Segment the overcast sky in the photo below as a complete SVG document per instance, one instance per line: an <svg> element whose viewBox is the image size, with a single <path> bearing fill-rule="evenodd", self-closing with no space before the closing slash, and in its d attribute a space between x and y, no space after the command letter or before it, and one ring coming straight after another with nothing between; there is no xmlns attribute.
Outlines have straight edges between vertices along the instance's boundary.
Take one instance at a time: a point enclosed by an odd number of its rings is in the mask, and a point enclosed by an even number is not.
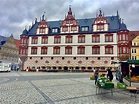
<svg viewBox="0 0 139 104"><path fill-rule="evenodd" d="M127 26L128 29L132 31L137 30L139 30L139 0L0 0L0 35L5 36L11 36L9 35L13 34L14 38L19 39L21 34L25 27L25 25L28 30L29 25L31 25L37 17L39 22L40 18L44 13L45 11L45 15L48 21L55 20L63 20L67 14L69 6L70 4L73 14L75 14L75 19L84 18L96 17L96 14L100 8L104 13L105 16L109 16L116 15L117 9L119 12L120 17L124 20L124 22Z"/></svg>

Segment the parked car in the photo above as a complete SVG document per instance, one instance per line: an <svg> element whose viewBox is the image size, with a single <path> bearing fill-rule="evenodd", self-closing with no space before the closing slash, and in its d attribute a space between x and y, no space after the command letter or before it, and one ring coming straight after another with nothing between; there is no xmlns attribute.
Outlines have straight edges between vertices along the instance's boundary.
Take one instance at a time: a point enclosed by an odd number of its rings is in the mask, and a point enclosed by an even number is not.
<svg viewBox="0 0 139 104"><path fill-rule="evenodd" d="M118 68L116 71L116 72L115 76L116 74L116 78L119 82L123 82L123 77L121 72Z"/></svg>

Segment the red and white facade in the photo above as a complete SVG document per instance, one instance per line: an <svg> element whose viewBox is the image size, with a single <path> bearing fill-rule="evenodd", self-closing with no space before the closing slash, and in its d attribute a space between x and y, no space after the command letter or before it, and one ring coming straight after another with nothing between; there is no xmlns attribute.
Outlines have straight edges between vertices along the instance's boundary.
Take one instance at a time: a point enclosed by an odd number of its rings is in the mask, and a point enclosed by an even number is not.
<svg viewBox="0 0 139 104"><path fill-rule="evenodd" d="M111 61L119 61L119 60L121 53L121 46L123 51L126 48L128 51L126 43L121 42L121 36L123 31L118 29L114 31L110 31L111 25L110 26L111 21L115 21L110 19L108 23L108 19L104 17L101 13L101 9L97 18L93 19L92 23L90 23L87 19L81 20L75 19L75 18L72 14L71 8L69 8L69 11L67 17L63 20L58 28L55 26L50 26L50 22L45 21L43 16L41 21L39 22L35 22L34 26L29 30L24 30L24 31L20 37L21 42L20 47L20 57L23 63L23 69L21 70L27 70L25 71L32 70L38 71L41 70L47 70L47 69L51 70L68 71L68 70L77 71L81 70L84 71L90 71L95 69L96 68L100 68L100 70L104 70L108 68L110 68L114 69L114 67L119 67L111 64ZM34 35L33 32L33 28L36 33ZM88 27L87 22L89 22L88 24L91 24ZM124 40L127 40L126 36ZM126 35L127 30L124 34ZM119 17L114 17L117 18Z"/></svg>

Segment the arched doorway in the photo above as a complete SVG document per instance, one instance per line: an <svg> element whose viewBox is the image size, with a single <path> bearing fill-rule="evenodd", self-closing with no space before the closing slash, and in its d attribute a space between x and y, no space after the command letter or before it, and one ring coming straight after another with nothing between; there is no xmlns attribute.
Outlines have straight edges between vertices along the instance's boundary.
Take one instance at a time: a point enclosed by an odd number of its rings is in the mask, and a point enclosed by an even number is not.
<svg viewBox="0 0 139 104"><path fill-rule="evenodd" d="M67 72L68 71L68 67L66 66L64 66L64 71Z"/></svg>

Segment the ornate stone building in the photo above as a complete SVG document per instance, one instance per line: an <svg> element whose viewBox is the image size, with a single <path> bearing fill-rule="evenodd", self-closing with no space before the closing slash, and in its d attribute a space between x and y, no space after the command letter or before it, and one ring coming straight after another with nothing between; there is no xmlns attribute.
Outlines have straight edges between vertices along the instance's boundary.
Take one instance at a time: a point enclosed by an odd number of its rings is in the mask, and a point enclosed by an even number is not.
<svg viewBox="0 0 139 104"><path fill-rule="evenodd" d="M66 70L80 71L78 70L86 71L90 71L96 68L100 68L100 70L104 70L108 68L112 68L113 69L117 67L116 65L112 65L110 61L118 61L122 59L124 56L124 58L128 57L129 54L128 31L125 24L121 20L118 11L114 17L114 15L110 16L104 16L101 11L101 9L98 13L98 16L95 18L91 18L77 19L73 16L72 11L70 6L69 10L67 15L64 20L54 21L47 21L44 19L44 15L43 15L41 20L38 22L36 18L35 22L29 30L25 29L21 35L20 36L20 57L23 63L22 71L23 70L47 70L45 69L54 70L61 70L68 71Z"/></svg>
<svg viewBox="0 0 139 104"><path fill-rule="evenodd" d="M14 63L18 63L19 57L19 50L16 46L15 40L12 34L10 37L8 37L0 36L0 60L2 60L8 62Z"/></svg>

